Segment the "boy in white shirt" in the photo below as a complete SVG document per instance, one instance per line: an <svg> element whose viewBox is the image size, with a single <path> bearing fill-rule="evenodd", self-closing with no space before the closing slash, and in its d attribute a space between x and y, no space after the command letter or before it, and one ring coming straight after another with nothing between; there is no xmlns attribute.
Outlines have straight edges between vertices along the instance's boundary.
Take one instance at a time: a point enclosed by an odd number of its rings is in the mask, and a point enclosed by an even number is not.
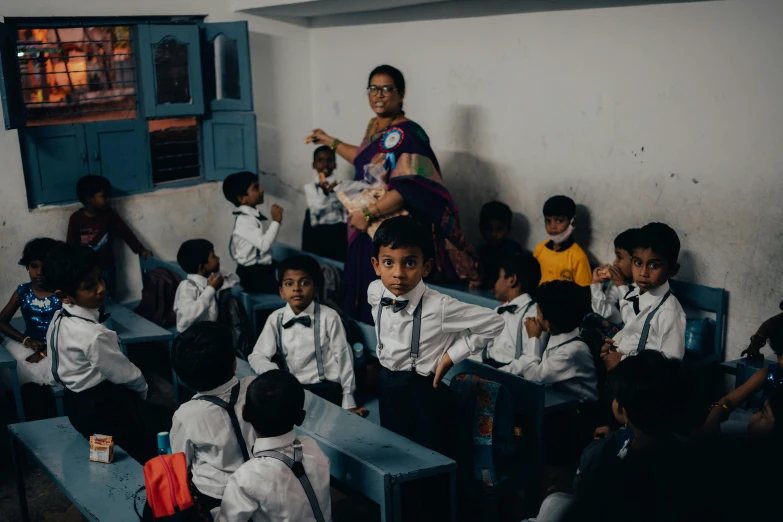
<svg viewBox="0 0 783 522"><path fill-rule="evenodd" d="M537 311L536 303L534 298L541 276L539 263L529 252L501 256L496 265L499 269L499 274L494 287L495 296L503 304L494 310L503 318L505 325L502 333L496 338L490 341L484 351L479 355L470 356L471 359L508 371L506 366L521 356L527 343L528 337L524 325L525 318L536 317Z"/></svg>
<svg viewBox="0 0 783 522"><path fill-rule="evenodd" d="M341 261L345 260L347 248L346 210L333 191L339 182L329 182L336 167L336 161L335 152L328 146L324 145L315 149L313 156L313 168L317 174L317 178L303 187L308 207L302 229L302 250L321 256Z"/></svg>
<svg viewBox="0 0 783 522"><path fill-rule="evenodd" d="M433 248L431 234L411 216L399 216L384 221L375 233L373 266L380 279L370 284L368 291L368 302L372 307L378 341L377 354L381 366L379 407L382 426L438 452L448 453L451 400L448 388L439 383L452 366L483 350L490 340L500 335L505 325L503 320L495 311L458 301L426 286L422 279L428 275L433 265Z"/></svg>
<svg viewBox="0 0 783 522"><path fill-rule="evenodd" d="M684 357L686 317L681 305L670 290L669 279L675 276L679 270L678 258L680 249L680 242L676 232L670 227L662 223L650 223L640 229L634 240L632 267L635 288L621 300L621 307L624 316L628 317L623 329L612 339L607 339L601 350L601 356L609 372L625 357L635 355L642 350L651 349L663 352L667 357L680 359Z"/></svg>
<svg viewBox="0 0 783 522"><path fill-rule="evenodd" d="M276 204L271 207L272 221L265 232L263 222L268 219L255 208L264 202L264 191L259 187L258 175L246 171L229 175L223 182L223 192L226 199L239 209L233 213L235 221L229 244L229 253L237 264L236 272L245 291L253 293L275 293L277 288L272 260L272 247L276 239L283 216L283 209Z"/></svg>
<svg viewBox="0 0 783 522"><path fill-rule="evenodd" d="M46 340L50 351L52 370L55 381L64 387L64 407L72 426L85 437L98 433L113 436L115 443L122 447L130 456L142 464L157 455L157 433L170 430L172 411L168 408L146 402L147 384L140 370L122 354L116 333L102 324L108 318L100 313L106 298L106 286L94 251L87 246L59 243L53 247L44 263L47 285L63 304L62 309L56 312L49 326Z"/></svg>
<svg viewBox="0 0 783 522"><path fill-rule="evenodd" d="M172 365L179 379L198 392L191 400L181 405L174 414L170 436L172 452L184 452L191 474L193 484L199 492L198 498L201 506L217 514L226 484L231 476L249 457L255 438L253 427L241 417L247 389L255 376L237 380L232 334L227 327L213 322L201 322L190 327L175 340L172 352Z"/></svg>
<svg viewBox="0 0 783 522"><path fill-rule="evenodd" d="M611 263L593 269L593 279L590 286L593 311L608 321L615 324L624 324L624 318L621 314L620 302L628 293L631 289L630 285L633 281L632 264L632 253L634 241L634 236L640 229L629 229L617 235L614 241L615 260Z"/></svg>
<svg viewBox="0 0 783 522"><path fill-rule="evenodd" d="M255 378L248 389L242 417L253 426L257 436L252 450L251 459L240 467L230 479L225 489L218 518L219 522L259 522L271 520L305 522L331 522L330 474L329 461L313 439L305 436L297 436L294 427L301 425L305 417L304 404L305 395L302 386L292 374L279 370L272 370Z"/></svg>
<svg viewBox="0 0 783 522"><path fill-rule="evenodd" d="M279 367L272 359L277 359L284 368L295 376L306 389L323 398L348 410L363 416L367 411L363 408L358 408L354 399L355 383L352 351L348 343L340 317L333 309L313 301L322 278L319 264L310 256L300 255L287 258L279 266L280 296L287 302L286 306L273 312L268 319L248 361L255 372L260 374Z"/></svg>
<svg viewBox="0 0 783 522"><path fill-rule="evenodd" d="M582 403L596 402L599 398L596 368L589 348L579 336L579 328L586 306L586 295L577 284L569 281L551 281L540 286L537 293L537 317L525 319L525 326L529 339L523 355L503 369L521 376L528 380L548 384L577 396ZM544 331L550 335L547 343L541 341Z"/></svg>

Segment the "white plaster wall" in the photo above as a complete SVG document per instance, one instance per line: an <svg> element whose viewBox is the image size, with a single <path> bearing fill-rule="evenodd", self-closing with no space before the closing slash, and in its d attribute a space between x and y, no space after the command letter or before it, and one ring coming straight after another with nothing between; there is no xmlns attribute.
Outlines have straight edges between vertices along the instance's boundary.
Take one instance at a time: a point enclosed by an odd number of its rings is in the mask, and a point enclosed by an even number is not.
<svg viewBox="0 0 783 522"><path fill-rule="evenodd" d="M254 106L257 119L259 148L259 168L269 174L261 179L270 205L275 202L287 209L280 236L283 241L299 244L301 220L305 210L304 197L288 186L299 186L309 179L310 157L300 144L312 122L309 80L309 50L307 29L274 21L232 13L227 3L202 0L148 0L91 2L87 0L4 0L0 6L0 17L42 16L107 16L206 15L209 22L249 20ZM146 245L159 257L173 260L181 241L196 237L203 237L213 241L226 269L233 270L235 265L226 252L233 219L233 208L224 198L218 182L188 188L172 189L114 200L114 205ZM42 235L64 240L69 215L80 206L74 205L28 210L17 130L7 131L0 129L0 267L0 300L4 304L16 285L27 280L26 271L16 265L25 241ZM118 241L118 266L120 270L118 296L120 300L139 299L141 280L136 259L127 247Z"/></svg>
<svg viewBox="0 0 783 522"><path fill-rule="evenodd" d="M518 212L515 234L531 248L545 237L540 211L545 198L562 192L581 204L579 237L595 259L610 262L613 237L620 231L654 220L666 221L679 232L683 247L681 279L728 289L731 297L727 357L736 358L759 323L777 311L783 295L783 136L783 2L756 0L727 1L533 13L473 18L311 29L310 40L314 124L342 139L357 144L371 115L363 90L370 70L383 61L400 67L408 82L405 111L428 130L448 184L460 208L468 237L478 241L477 218L481 203L497 197Z"/></svg>

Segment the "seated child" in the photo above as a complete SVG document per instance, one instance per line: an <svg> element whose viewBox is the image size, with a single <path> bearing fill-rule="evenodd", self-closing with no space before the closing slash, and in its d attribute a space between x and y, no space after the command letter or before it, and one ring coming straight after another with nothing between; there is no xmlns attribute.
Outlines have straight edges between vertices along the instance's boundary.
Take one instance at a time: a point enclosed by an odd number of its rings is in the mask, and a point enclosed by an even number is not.
<svg viewBox="0 0 783 522"><path fill-rule="evenodd" d="M32 384L46 386L53 385L54 381L49 360L47 358L46 333L50 322L55 312L61 308L60 300L50 291L45 289L45 280L42 270L42 265L50 250L58 242L48 238L36 238L26 244L19 264L27 269L30 281L19 285L0 314L0 332L6 339L1 343L17 361L17 371L20 385ZM25 332L19 332L9 323L20 308L25 322Z"/></svg>
<svg viewBox="0 0 783 522"><path fill-rule="evenodd" d="M307 390L331 402L360 415L367 412L362 408L357 408L353 393L355 389L355 378L353 366L353 353L348 343L340 317L334 310L315 301L314 297L321 282L321 273L319 264L310 256L300 255L287 258L279 265L280 296L287 302L286 306L273 312L269 317L248 360L253 370L260 374L279 367L272 359L277 356L284 368L295 376Z"/></svg>
<svg viewBox="0 0 783 522"><path fill-rule="evenodd" d="M741 352L741 358L748 354L748 359L755 360L764 360L764 356L759 352L767 343L769 336L769 332L773 331L778 328L783 328L783 312L768 319L762 323L754 334L750 338L749 346ZM779 308L783 311L783 302L781 302Z"/></svg>
<svg viewBox="0 0 783 522"><path fill-rule="evenodd" d="M659 351L672 358L682 359L684 355L686 316L680 304L671 291L669 281L679 270L678 258L680 249L680 241L675 231L667 225L660 223L651 223L641 228L635 236L632 259L632 269L635 288L621 300L622 317L627 318L623 329L611 339L606 339L606 343L600 350L607 370L611 371L622 359L648 349Z"/></svg>
<svg viewBox="0 0 783 522"><path fill-rule="evenodd" d="M371 305L378 339L377 355L381 365L379 407L382 426L440 453L448 453L451 398L447 387L439 383L452 366L483 350L489 341L502 333L505 323L495 311L464 303L433 290L421 281L433 269L432 234L410 216L400 216L386 220L380 225L373 238L374 254L372 264L379 279L369 285L367 302Z"/></svg>
<svg viewBox="0 0 783 522"><path fill-rule="evenodd" d="M145 401L148 386L141 372L120 350L117 334L102 324L105 319L100 313L106 298L106 289L95 252L88 247L58 243L51 250L43 266L47 286L62 303L62 309L54 314L47 333L47 343L51 356L54 379L65 388L64 399L65 412L74 428L86 437L97 433L109 435L133 458L142 464L158 454L157 433L170 430L172 410Z"/></svg>
<svg viewBox="0 0 783 522"><path fill-rule="evenodd" d="M333 259L344 262L348 247L346 222L347 218L346 209L334 193L334 188L339 182L329 182L336 165L335 153L329 146L323 145L314 150L313 165L317 175L316 181L304 184L304 192L308 207L303 224L302 235L302 249L316 255Z"/></svg>
<svg viewBox="0 0 783 522"><path fill-rule="evenodd" d="M190 388L199 391L191 400L181 405L173 416L170 437L172 452L184 452L190 469L193 485L197 488L201 505L209 510L218 509L226 485L231 476L249 457L255 438L253 428L242 416L247 388L255 377L248 377L239 381L236 376L236 360L234 356L232 335L227 327L211 322L201 322L190 327L175 339L172 356L172 365L178 377ZM235 432L235 423L239 430Z"/></svg>
<svg viewBox="0 0 783 522"><path fill-rule="evenodd" d="M544 205L543 211L546 229L549 239L535 246L534 255L540 264L542 275L541 284L551 281L558 280L572 281L581 286L589 286L592 280L592 276L588 259L585 253L577 243L571 237L574 231L576 208L574 201L566 196L559 195L549 198Z"/></svg>
<svg viewBox="0 0 783 522"><path fill-rule="evenodd" d="M181 333L195 323L203 321L217 321L219 313L217 293L223 290L228 290L240 281L235 274L220 272L220 258L215 255L212 243L204 239L192 239L184 242L180 247L177 254L177 261L181 268L189 275L178 285L174 301L174 309L177 319L177 331Z"/></svg>
<svg viewBox="0 0 783 522"><path fill-rule="evenodd" d="M277 205L272 205L271 212L272 222L264 233L263 221L268 220L255 208L264 201L264 191L259 187L258 175L246 171L229 175L223 182L223 192L227 200L239 209L233 213L235 221L229 244L229 253L237 264L237 274L244 290L253 293L276 293L276 283L274 269L272 263L272 247L276 239L283 216L283 209Z"/></svg>
<svg viewBox="0 0 783 522"><path fill-rule="evenodd" d="M87 175L78 180L76 187L77 197L84 206L72 214L68 224L66 243L77 245L86 245L96 251L107 289L107 296L112 297L116 286L116 271L113 247L115 235L121 237L135 254L140 254L144 259L153 254L145 248L118 213L110 207L111 184L107 178L95 175Z"/></svg>
<svg viewBox="0 0 783 522"><path fill-rule="evenodd" d="M540 279L540 268L537 260L529 252L502 256L498 261L499 273L494 289L496 298L503 304L494 310L504 319L505 326L502 332L497 338L490 340L484 351L479 355L472 355L470 359L498 368L504 367L522 356L528 337L524 325L525 318L537 316L537 309L534 298ZM549 337L544 335L543 345Z"/></svg>
<svg viewBox="0 0 783 522"><path fill-rule="evenodd" d="M632 261L633 238L638 229L628 229L617 236L614 241L615 258L613 263L597 267L593 272L593 279L591 284L592 310L613 324L623 324L624 320L620 312L620 300L627 295L630 290L630 285L633 281L632 266Z"/></svg>
<svg viewBox="0 0 783 522"><path fill-rule="evenodd" d="M537 314L535 318L526 318L525 327L529 340L523 355L501 369L521 376L528 380L545 384L551 384L578 397L584 403L594 402L598 400L597 376L593 358L588 347L579 336L579 328L585 307L581 302L583 293L575 283L568 281L552 281L539 286L537 293ZM545 346L541 339L543 332L547 332L550 337Z"/></svg>
<svg viewBox="0 0 783 522"><path fill-rule="evenodd" d="M240 522L268 520L305 522L314 521L331 522L330 473L329 461L312 437L298 436L293 427L301 425L305 417L303 387L292 374L279 370L272 370L255 378L248 388L242 419L252 424L257 437L252 448L252 458L244 464L231 476L225 489L218 518L219 522Z"/></svg>
<svg viewBox="0 0 783 522"><path fill-rule="evenodd" d="M500 259L505 256L522 253L524 249L515 241L507 237L512 227L512 211L507 205L498 201L492 201L483 205L480 213L479 228L486 244L477 249L480 264L483 268L483 287L492 288L498 278Z"/></svg>

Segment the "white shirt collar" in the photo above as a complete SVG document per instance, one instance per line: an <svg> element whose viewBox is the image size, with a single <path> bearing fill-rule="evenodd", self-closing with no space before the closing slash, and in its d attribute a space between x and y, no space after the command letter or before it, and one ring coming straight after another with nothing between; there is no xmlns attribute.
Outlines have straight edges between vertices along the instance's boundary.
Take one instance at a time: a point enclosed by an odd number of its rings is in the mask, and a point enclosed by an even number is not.
<svg viewBox="0 0 783 522"><path fill-rule="evenodd" d="M80 317L97 323L100 317L100 311L95 309L89 309L73 304L63 304L63 308L65 308L71 315Z"/></svg>
<svg viewBox="0 0 783 522"><path fill-rule="evenodd" d="M202 275L196 274L188 274L187 279L197 284L202 289L206 287L208 283L208 279Z"/></svg>
<svg viewBox="0 0 783 522"><path fill-rule="evenodd" d="M284 322L296 317L305 316L313 316L314 314L315 302L314 299L302 313L298 315L294 314L290 304L286 304L283 314L283 318Z"/></svg>
<svg viewBox="0 0 783 522"><path fill-rule="evenodd" d="M217 396L222 395L227 393L239 382L238 378L235 376L230 379L230 380L223 384L211 390L196 393L196 396L202 396L206 395L213 396Z"/></svg>
<svg viewBox="0 0 783 522"><path fill-rule="evenodd" d="M245 205L241 205L238 207L238 211L249 216L255 217L259 217L260 213L256 208Z"/></svg>
<svg viewBox="0 0 783 522"><path fill-rule="evenodd" d="M426 286L422 279L417 286L409 292L401 296L397 297L387 288L383 287L384 290L381 297L391 297L403 301L407 300L408 304L405 310L412 316L421 299L426 289Z"/></svg>
<svg viewBox="0 0 783 522"><path fill-rule="evenodd" d="M525 307L528 303L532 301L532 298L527 293L523 293L515 298L508 302L503 304L503 306L515 305L518 307L516 312L521 312Z"/></svg>
<svg viewBox="0 0 783 522"><path fill-rule="evenodd" d="M296 439L296 434L294 430L292 430L280 436L265 438L256 438L253 448L253 453L256 454L256 453L268 450L280 449L293 444Z"/></svg>
<svg viewBox="0 0 783 522"><path fill-rule="evenodd" d="M640 295L639 300L639 306L640 310L645 308L649 306L653 303L657 301L665 295L669 291L670 287L668 281L662 285L656 288L652 289L645 293Z"/></svg>
<svg viewBox="0 0 783 522"><path fill-rule="evenodd" d="M577 328L570 332L551 336L547 344L547 349L556 347L574 338L579 336L579 329Z"/></svg>

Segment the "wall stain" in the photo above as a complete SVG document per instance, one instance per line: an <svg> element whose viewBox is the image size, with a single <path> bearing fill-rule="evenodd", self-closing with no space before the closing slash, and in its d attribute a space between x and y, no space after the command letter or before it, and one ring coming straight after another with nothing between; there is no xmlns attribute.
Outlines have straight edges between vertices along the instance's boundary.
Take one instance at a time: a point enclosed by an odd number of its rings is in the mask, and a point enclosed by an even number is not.
<svg viewBox="0 0 783 522"><path fill-rule="evenodd" d="M695 184L699 184L699 180L695 179L697 178L692 178L692 182Z"/></svg>

